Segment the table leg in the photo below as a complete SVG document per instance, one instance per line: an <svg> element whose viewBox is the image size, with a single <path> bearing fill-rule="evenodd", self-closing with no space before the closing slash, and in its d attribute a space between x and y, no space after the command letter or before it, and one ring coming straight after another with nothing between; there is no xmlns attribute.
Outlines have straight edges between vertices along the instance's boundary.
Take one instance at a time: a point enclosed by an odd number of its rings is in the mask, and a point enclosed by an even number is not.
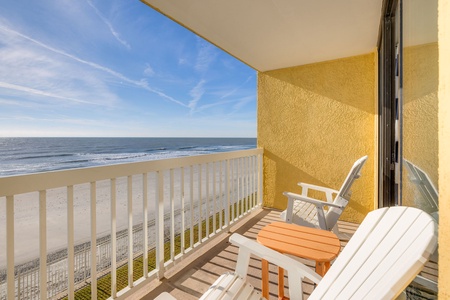
<svg viewBox="0 0 450 300"><path fill-rule="evenodd" d="M330 267L330 262L316 262L316 273L323 277L326 273Z"/></svg>
<svg viewBox="0 0 450 300"><path fill-rule="evenodd" d="M262 259L261 261L262 267L262 296L267 299L269 298L269 272L268 265L269 265L267 260Z"/></svg>
<svg viewBox="0 0 450 300"><path fill-rule="evenodd" d="M284 299L284 269L280 267L278 267L278 299Z"/></svg>

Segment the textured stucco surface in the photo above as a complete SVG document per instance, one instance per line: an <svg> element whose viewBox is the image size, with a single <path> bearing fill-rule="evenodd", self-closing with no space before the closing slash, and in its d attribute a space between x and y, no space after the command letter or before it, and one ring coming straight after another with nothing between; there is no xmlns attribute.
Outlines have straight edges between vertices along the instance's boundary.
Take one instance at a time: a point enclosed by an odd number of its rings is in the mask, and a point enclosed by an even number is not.
<svg viewBox="0 0 450 300"><path fill-rule="evenodd" d="M342 183L355 160L364 155L369 155L361 177L354 185L352 199L342 218L348 221L360 222L370 210L374 209L376 173L374 169L376 128L375 124L376 110L376 57L375 52L365 55L308 65L266 72L258 74L258 146L264 148L264 201L266 206L282 209L286 207L287 199L281 194L285 191L300 192L301 188L297 186L297 182L302 181L338 189Z"/></svg>
<svg viewBox="0 0 450 300"><path fill-rule="evenodd" d="M439 196L440 200L439 205L440 216L439 231L439 299L450 299L450 268L448 268L450 261L450 169L450 72L450 0L439 0L438 13L438 32L439 54L439 151Z"/></svg>

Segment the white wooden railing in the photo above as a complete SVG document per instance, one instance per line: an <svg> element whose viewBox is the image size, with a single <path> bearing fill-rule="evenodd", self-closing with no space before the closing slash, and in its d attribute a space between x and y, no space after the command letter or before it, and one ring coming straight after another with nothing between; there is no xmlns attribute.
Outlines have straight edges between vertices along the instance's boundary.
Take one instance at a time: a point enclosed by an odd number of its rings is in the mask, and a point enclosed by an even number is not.
<svg viewBox="0 0 450 300"><path fill-rule="evenodd" d="M224 230L248 213L262 204L262 148L233 152L79 169L0 178L0 202L6 202L3 215L0 208L0 228L5 228L6 254L5 282L0 285L0 298L13 299L44 299L68 295L68 299L73 299L80 282L76 279L81 271L83 275L81 282L87 282L86 274L91 277L91 299L97 299L97 278L109 272L111 277L111 298L123 298L131 294L144 283L155 278L163 278L165 273L175 262L192 253L219 232ZM20 280L20 273L15 262L15 229L21 225L15 219L15 202L22 194L33 193L39 204L35 212L38 231L39 248L36 252L37 266L26 294ZM64 189L65 201L67 201L66 222L60 226L67 226L67 241L60 253L64 252L64 257L51 264L48 258L48 222L50 218L47 206L50 196L55 189ZM74 222L79 217L74 205L74 198L78 204L82 195L83 185L89 202L89 222ZM118 291L118 267L128 265L128 286ZM75 239L75 228L85 226L89 225L90 237L82 243ZM138 271L142 276L135 281L133 262L137 257L143 261L143 269ZM126 208L125 226L121 226L119 217L121 209L116 206L124 201ZM104 214L96 211L107 197L108 211L106 220ZM64 274L55 279L49 274L50 270L55 268ZM152 271L148 268L149 252L156 265ZM125 259L118 256L120 246L125 248ZM51 291L50 286L63 286L63 291ZM141 206L132 208L137 198ZM54 280L64 280L63 284L57 284ZM170 250L165 256L165 246ZM16 241L22 237L16 234ZM89 252L86 259L86 248ZM104 231L105 223L108 230Z"/></svg>

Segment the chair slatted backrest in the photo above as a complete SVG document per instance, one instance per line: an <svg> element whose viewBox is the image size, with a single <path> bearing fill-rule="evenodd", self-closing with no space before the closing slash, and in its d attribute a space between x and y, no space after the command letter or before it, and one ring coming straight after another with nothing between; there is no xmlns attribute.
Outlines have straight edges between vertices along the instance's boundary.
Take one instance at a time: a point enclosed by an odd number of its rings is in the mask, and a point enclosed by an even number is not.
<svg viewBox="0 0 450 300"><path fill-rule="evenodd" d="M333 203L340 205L344 207L347 205L351 195L351 188L355 180L361 176L361 170L367 160L368 156L366 155L357 160L353 165L334 200ZM332 207L328 211L326 215L326 223L330 230L336 223L342 213L343 209L336 208Z"/></svg>
<svg viewBox="0 0 450 300"><path fill-rule="evenodd" d="M369 213L342 252L314 291L309 299L364 299L368 298L383 299L392 299L399 295L421 270L437 244L436 222L426 213L416 208L399 206L379 209Z"/></svg>
<svg viewBox="0 0 450 300"><path fill-rule="evenodd" d="M439 197L438 192L428 175L420 168L409 161L405 159L403 161L409 173L409 178L417 187L423 198L427 201L431 208L438 210L438 199Z"/></svg>

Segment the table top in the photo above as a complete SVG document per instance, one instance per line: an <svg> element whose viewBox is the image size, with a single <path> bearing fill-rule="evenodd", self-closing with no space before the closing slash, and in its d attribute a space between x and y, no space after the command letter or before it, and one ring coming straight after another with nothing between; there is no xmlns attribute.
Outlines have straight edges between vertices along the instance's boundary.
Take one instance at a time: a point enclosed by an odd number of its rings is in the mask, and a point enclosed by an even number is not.
<svg viewBox="0 0 450 300"><path fill-rule="evenodd" d="M263 245L282 253L289 254L308 259L314 260L317 262L328 262L334 259L339 254L340 248L340 242L337 236L333 233L329 231L301 226L299 225L282 222L275 222L264 227L257 235L257 241Z"/></svg>

